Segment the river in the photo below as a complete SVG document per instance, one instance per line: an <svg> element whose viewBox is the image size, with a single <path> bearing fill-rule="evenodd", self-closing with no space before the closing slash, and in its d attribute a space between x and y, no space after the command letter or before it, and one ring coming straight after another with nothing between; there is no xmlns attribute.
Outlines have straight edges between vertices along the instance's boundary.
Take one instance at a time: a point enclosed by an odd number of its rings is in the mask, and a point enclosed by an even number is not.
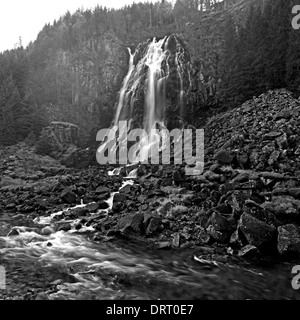
<svg viewBox="0 0 300 320"><path fill-rule="evenodd" d="M92 240L92 230L82 229L80 233L75 230L55 232L46 236L41 234L40 230L52 221L48 218L31 220L32 218L21 215L14 216L1 213L0 220L0 264L6 269L6 289L0 289L0 299L28 299L35 298L38 293L40 297L48 299L90 299L109 300L124 299L128 300L143 299L174 299L203 300L228 299L300 299L299 292L292 289L291 284L293 263L277 263L270 266L258 266L233 262L229 259L223 261L206 260L199 250L193 249L165 250L154 250L139 242L121 240L99 243ZM11 236L5 236L13 228L19 229L19 235Z"/></svg>

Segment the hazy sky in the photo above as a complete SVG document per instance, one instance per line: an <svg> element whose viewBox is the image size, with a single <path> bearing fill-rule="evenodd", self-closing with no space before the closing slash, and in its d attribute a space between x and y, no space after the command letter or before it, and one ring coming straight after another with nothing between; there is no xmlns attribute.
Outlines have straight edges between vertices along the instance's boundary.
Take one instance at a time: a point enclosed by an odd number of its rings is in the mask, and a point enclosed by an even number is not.
<svg viewBox="0 0 300 320"><path fill-rule="evenodd" d="M127 4L131 4L134 2L152 2L152 0L7 0L1 2L0 21L0 52L9 49L13 49L16 44L19 43L19 37L22 37L23 46L26 47L29 42L35 40L38 34L42 29L46 23L53 23L54 19L58 20L60 16L64 15L68 9L72 14L79 8L94 8L97 4L108 7L120 8Z"/></svg>

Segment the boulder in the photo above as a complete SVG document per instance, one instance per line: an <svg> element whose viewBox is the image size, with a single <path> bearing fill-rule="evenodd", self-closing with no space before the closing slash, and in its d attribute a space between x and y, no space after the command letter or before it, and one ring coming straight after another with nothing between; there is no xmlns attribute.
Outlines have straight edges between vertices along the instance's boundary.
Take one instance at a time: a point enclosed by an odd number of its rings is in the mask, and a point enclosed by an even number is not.
<svg viewBox="0 0 300 320"><path fill-rule="evenodd" d="M104 186L100 186L96 189L95 193L96 195L109 194L110 194L111 190L108 188Z"/></svg>
<svg viewBox="0 0 300 320"><path fill-rule="evenodd" d="M279 219L286 222L290 222L294 220L298 220L299 218L300 204L300 200L297 200L290 196L274 196L271 201L265 202L265 203L261 205L261 207L270 211L271 212Z"/></svg>
<svg viewBox="0 0 300 320"><path fill-rule="evenodd" d="M62 231L66 232L70 230L72 229L70 228L72 228L70 223L63 223L59 225L57 229L58 231Z"/></svg>
<svg viewBox="0 0 300 320"><path fill-rule="evenodd" d="M109 204L108 203L104 201L101 201L98 203L99 209L103 209L104 210L109 208Z"/></svg>
<svg viewBox="0 0 300 320"><path fill-rule="evenodd" d="M132 186L130 185L126 185L118 191L121 193L130 194L131 190L132 190Z"/></svg>
<svg viewBox="0 0 300 320"><path fill-rule="evenodd" d="M247 240L249 244L250 244L256 247L261 251L273 251L274 247L276 247L276 243L277 231L275 227L271 226L264 222L251 216L251 215L244 213L241 217L239 221L238 228L243 234Z"/></svg>
<svg viewBox="0 0 300 320"><path fill-rule="evenodd" d="M113 204L116 203L122 202L126 202L127 198L125 194L123 193L118 193L114 194L113 200Z"/></svg>
<svg viewBox="0 0 300 320"><path fill-rule="evenodd" d="M144 230L143 231L143 227L144 215L141 213L132 213L134 214L129 214L123 217L118 221L117 225L117 229L122 231L123 232L132 231L137 234L142 234Z"/></svg>
<svg viewBox="0 0 300 320"><path fill-rule="evenodd" d="M212 238L218 242L224 243L228 241L230 237L234 230L230 222L218 212L214 212L210 217L208 220L206 227L207 232Z"/></svg>
<svg viewBox="0 0 300 320"><path fill-rule="evenodd" d="M99 203L91 203L85 206L86 210L88 210L89 213L93 213L98 212L96 211L100 208Z"/></svg>
<svg viewBox="0 0 300 320"><path fill-rule="evenodd" d="M49 226L44 227L41 231L41 234L46 236L50 235L55 232L54 229Z"/></svg>
<svg viewBox="0 0 300 320"><path fill-rule="evenodd" d="M146 230L146 235L152 235L157 233L157 232L161 231L162 225L162 219L159 217L152 217L150 220L150 221Z"/></svg>
<svg viewBox="0 0 300 320"><path fill-rule="evenodd" d="M77 197L72 191L68 189L64 189L60 195L60 197L63 201L65 203L72 204L76 203Z"/></svg>
<svg viewBox="0 0 300 320"><path fill-rule="evenodd" d="M90 212L84 207L79 207L77 208L71 209L65 212L64 211L65 216L76 218L75 217L85 216Z"/></svg>

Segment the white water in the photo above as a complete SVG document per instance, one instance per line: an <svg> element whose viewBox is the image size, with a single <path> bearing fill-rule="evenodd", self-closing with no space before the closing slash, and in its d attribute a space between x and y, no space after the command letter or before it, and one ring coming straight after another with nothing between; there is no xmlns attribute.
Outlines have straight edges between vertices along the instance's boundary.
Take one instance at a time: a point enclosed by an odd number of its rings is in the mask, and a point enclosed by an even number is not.
<svg viewBox="0 0 300 320"><path fill-rule="evenodd" d="M164 116L166 104L166 88L170 70L169 61L170 53L166 46L170 38L166 37L158 41L154 38L152 42L148 45L147 50L143 57L134 65L134 58L137 52L130 54L129 69L122 86L116 111L114 122L115 129L120 120L128 120L128 130L130 130L131 123L134 119L134 105L145 67L147 65L147 74L145 82L145 96L144 105L143 128L148 135L142 138L139 144L136 148L137 152L132 163L137 163L146 161L150 155L151 149L156 150L162 150L165 146L161 144L161 135L156 131L165 128L164 120ZM179 80L180 92L179 102L180 114L182 116L184 107L183 100L184 91L183 90L183 66L181 60L183 57L183 52L178 52L176 55L177 76Z"/></svg>
<svg viewBox="0 0 300 320"><path fill-rule="evenodd" d="M114 124L116 126L118 125L120 114L125 100L127 100L128 96L129 93L127 92L129 81L133 72L135 68L134 63L134 58L135 54L132 54L130 48L128 48L129 56L130 54L129 66L129 70L123 82L123 83L122 87L120 91L120 95L118 104L115 117Z"/></svg>
<svg viewBox="0 0 300 320"><path fill-rule="evenodd" d="M150 251L141 245L133 246L124 242L122 246L110 243L96 243L90 240L86 236L67 232L59 231L47 236L42 236L32 228L24 227L15 227L20 231L19 235L11 237L0 237L0 250L1 264L7 267L7 280L10 278L14 263L22 264L24 271L17 268L18 278L14 278L12 285L19 282L31 283L41 280L45 287L44 289L49 299L125 299L129 300L140 299L245 299L269 298L292 299L299 297L290 287L288 279L291 266L264 270L240 267L236 264L224 263L209 259L205 256L194 255L194 263L191 259L191 254L188 250L175 252L169 251L164 252ZM36 279L42 271L49 269L49 277L57 283L54 290L49 290L49 281L46 274L44 279ZM63 274L72 274L75 281L64 279ZM35 271L32 276L31 270Z"/></svg>

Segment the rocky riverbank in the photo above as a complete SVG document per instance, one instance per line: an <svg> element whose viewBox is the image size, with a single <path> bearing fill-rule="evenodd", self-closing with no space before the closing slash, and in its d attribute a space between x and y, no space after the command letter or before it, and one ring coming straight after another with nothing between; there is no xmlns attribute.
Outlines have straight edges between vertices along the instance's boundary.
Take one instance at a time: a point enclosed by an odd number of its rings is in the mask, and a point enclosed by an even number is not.
<svg viewBox="0 0 300 320"><path fill-rule="evenodd" d="M61 210L61 215L53 217L53 222L50 227L41 230L45 234L60 230L67 231L72 228L80 232L87 227L91 227L93 241L109 241L117 237L139 240L159 249L192 247L200 248L206 256L220 254L219 258L233 255L258 261L267 257L286 259L300 255L300 101L293 98L290 93L284 90L278 90L263 95L245 103L241 107L209 119L205 129L205 169L202 175L194 177L184 175L183 167L141 165L138 170L138 176L133 183L124 185L123 175L110 177L107 172L113 168L96 166L83 169L66 168L50 157L35 155L34 149L24 144L6 148L0 151L1 160L0 167L1 176L0 185L0 212L9 212L13 215L29 215L33 218L50 215ZM15 235L19 233L15 228L9 235ZM2 235L10 230L1 230Z"/></svg>

